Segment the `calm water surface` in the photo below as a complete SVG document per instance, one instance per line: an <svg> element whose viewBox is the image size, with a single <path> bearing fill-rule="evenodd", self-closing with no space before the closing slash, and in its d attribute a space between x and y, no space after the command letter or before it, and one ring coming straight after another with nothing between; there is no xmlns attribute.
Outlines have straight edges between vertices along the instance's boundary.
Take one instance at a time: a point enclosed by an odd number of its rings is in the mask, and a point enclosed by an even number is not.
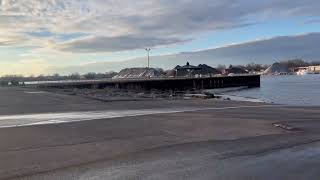
<svg viewBox="0 0 320 180"><path fill-rule="evenodd" d="M237 91L225 93L227 95L243 97L259 99L266 102L271 102L279 104L297 105L316 106L320 105L320 75L306 75L302 76L265 76L261 78L261 88L257 88L246 90Z"/></svg>

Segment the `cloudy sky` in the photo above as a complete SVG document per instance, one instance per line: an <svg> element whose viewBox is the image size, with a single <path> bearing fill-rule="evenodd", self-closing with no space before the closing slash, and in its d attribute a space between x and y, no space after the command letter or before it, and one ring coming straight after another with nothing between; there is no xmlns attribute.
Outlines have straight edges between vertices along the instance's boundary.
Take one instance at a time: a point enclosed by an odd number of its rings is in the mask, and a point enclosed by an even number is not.
<svg viewBox="0 0 320 180"><path fill-rule="evenodd" d="M153 65L166 68L184 61L188 59L194 63L207 63L213 65L223 62L237 64L249 61L265 62L270 59L297 57L312 59L320 59L317 47L320 34L320 0L182 0L142 0L138 1L126 0L0 0L0 75L9 74L20 74L31 75L46 74L55 72L66 73L81 71L104 71L117 70L124 65L133 66L145 66L143 59L146 53L144 49L150 46L154 60Z"/></svg>

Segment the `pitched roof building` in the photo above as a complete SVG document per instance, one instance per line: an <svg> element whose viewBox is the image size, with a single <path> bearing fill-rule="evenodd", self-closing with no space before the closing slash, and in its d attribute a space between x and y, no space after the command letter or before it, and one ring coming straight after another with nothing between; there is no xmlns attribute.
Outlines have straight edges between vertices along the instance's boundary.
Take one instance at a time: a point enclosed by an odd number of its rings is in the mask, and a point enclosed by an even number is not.
<svg viewBox="0 0 320 180"><path fill-rule="evenodd" d="M273 64L262 73L268 75L277 74L288 74L290 71L287 65L282 63L278 63L278 62Z"/></svg>
<svg viewBox="0 0 320 180"><path fill-rule="evenodd" d="M177 65L174 69L176 72L176 76L185 77L190 77L198 75L203 76L212 76L217 74L221 74L221 72L216 69L209 66L205 64L200 64L197 66L190 65L189 61L188 63L187 61L186 65L182 66Z"/></svg>
<svg viewBox="0 0 320 180"><path fill-rule="evenodd" d="M160 69L150 68L127 68L122 70L117 74L117 75L112 78L117 79L134 78L151 78L164 76L164 72Z"/></svg>

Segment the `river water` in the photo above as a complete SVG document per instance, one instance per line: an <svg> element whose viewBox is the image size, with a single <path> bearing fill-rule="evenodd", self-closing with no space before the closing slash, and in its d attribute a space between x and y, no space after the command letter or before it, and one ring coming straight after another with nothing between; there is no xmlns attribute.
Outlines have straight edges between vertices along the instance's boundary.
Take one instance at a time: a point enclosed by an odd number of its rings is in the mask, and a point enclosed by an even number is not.
<svg viewBox="0 0 320 180"><path fill-rule="evenodd" d="M320 75L309 75L297 76L294 75L290 76L261 76L261 88L255 88L224 93L226 95L239 97L244 98L251 98L262 101L271 103L291 105L316 106L320 106Z"/></svg>

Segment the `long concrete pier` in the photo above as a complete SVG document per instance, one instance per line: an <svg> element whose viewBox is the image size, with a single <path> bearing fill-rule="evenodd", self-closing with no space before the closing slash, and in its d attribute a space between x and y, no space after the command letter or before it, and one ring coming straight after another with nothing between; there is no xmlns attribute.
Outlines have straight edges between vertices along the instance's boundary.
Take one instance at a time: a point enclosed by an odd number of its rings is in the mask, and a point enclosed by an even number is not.
<svg viewBox="0 0 320 180"><path fill-rule="evenodd" d="M196 89L194 90L203 89L212 89L219 88L238 87L242 86L255 87L260 87L260 75L243 75L239 76L221 76L215 77L193 78L163 78L141 79L119 79L97 80L75 81L47 82L36 83L31 86L35 86L45 88L95 88L99 89L109 87L113 88L126 89L137 89L150 90L154 89L161 90L187 90Z"/></svg>

